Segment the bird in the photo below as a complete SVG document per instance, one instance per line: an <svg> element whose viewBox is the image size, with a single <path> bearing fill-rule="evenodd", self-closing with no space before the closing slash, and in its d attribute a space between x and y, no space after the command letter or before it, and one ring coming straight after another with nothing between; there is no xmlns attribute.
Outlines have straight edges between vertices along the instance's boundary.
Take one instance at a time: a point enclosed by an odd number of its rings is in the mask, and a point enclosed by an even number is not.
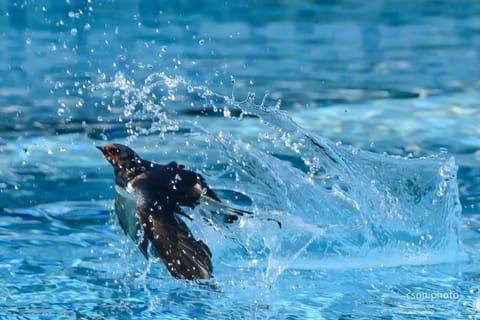
<svg viewBox="0 0 480 320"><path fill-rule="evenodd" d="M232 223L245 214L251 214L251 212L231 207L224 204L216 194L207 184L203 176L174 161L164 165L142 159L135 151L125 145L112 143L104 146L97 146L107 160L114 168L116 196L114 209L122 229L135 242L145 258L160 257L172 277L189 280L208 279L213 278L212 254L208 246L201 240L195 239L187 225L181 217L192 220L190 216L186 214L182 207L194 208L202 203L212 214L224 216L224 223Z"/></svg>

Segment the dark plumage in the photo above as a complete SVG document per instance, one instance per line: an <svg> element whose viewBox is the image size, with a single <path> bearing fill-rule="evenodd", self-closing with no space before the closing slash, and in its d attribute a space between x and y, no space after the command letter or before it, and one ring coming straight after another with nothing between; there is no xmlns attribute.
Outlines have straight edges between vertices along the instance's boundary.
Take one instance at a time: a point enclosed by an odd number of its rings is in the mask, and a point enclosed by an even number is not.
<svg viewBox="0 0 480 320"><path fill-rule="evenodd" d="M176 278L195 279L211 279L212 273L211 251L203 241L194 239L187 225L177 215L185 216L190 219L184 212L181 207L188 207L193 208L204 201L210 211L225 216L225 222L231 222L238 219L238 215L250 212L231 208L223 204L213 191L206 183L202 176L174 162L164 165L157 164L140 158L133 150L126 146L119 144L110 144L103 147L97 147L114 167L117 195L115 202L115 210L122 228L136 243L146 258L152 253L162 259L170 273ZM148 250L149 241L153 246L152 250Z"/></svg>

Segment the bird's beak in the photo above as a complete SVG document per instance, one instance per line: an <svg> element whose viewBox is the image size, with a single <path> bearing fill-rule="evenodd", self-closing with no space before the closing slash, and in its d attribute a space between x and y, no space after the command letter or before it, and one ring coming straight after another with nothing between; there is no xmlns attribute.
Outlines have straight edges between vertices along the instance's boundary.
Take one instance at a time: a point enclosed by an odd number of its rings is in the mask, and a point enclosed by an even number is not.
<svg viewBox="0 0 480 320"><path fill-rule="evenodd" d="M103 154L105 151L104 147L98 146L96 146L97 150L98 148Z"/></svg>

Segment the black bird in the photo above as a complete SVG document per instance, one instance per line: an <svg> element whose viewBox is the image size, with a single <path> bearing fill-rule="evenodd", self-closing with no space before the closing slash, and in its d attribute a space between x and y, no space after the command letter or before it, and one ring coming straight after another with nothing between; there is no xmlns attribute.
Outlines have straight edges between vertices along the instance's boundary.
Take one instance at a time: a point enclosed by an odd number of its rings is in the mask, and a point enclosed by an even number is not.
<svg viewBox="0 0 480 320"><path fill-rule="evenodd" d="M177 278L194 279L207 279L212 277L211 251L203 241L194 239L187 225L179 216L183 216L192 219L183 211L182 206L193 208L203 202L211 213L224 215L226 222L232 222L238 219L239 215L250 212L229 207L223 204L201 175L187 169L182 165L172 162L166 165L157 164L143 159L127 146L119 144L109 144L103 147L97 147L114 168L117 196L115 202L115 210L122 228L135 242L145 257L149 259L149 253L160 257L163 261L171 275ZM149 243L153 244L149 251Z"/></svg>

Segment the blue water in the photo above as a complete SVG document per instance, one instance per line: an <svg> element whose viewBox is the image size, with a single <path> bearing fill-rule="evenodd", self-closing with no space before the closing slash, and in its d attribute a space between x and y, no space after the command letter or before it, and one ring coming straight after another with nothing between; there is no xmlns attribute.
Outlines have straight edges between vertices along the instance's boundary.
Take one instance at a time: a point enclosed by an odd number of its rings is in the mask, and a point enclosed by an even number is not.
<svg viewBox="0 0 480 320"><path fill-rule="evenodd" d="M440 319L480 318L480 271L478 258L480 234L480 79L480 3L469 1L406 1L250 2L178 1L170 3L143 1L26 1L0 1L0 319L134 318L183 319L344 319L369 318L408 319L422 317ZM214 189L227 201L256 213L231 227L208 225L197 211L188 212L195 218L189 227L213 250L214 284L202 285L172 279L161 263L147 262L121 230L113 212L114 184L112 169L94 146L113 141L128 144L144 157L162 163L176 160L203 174Z"/></svg>

